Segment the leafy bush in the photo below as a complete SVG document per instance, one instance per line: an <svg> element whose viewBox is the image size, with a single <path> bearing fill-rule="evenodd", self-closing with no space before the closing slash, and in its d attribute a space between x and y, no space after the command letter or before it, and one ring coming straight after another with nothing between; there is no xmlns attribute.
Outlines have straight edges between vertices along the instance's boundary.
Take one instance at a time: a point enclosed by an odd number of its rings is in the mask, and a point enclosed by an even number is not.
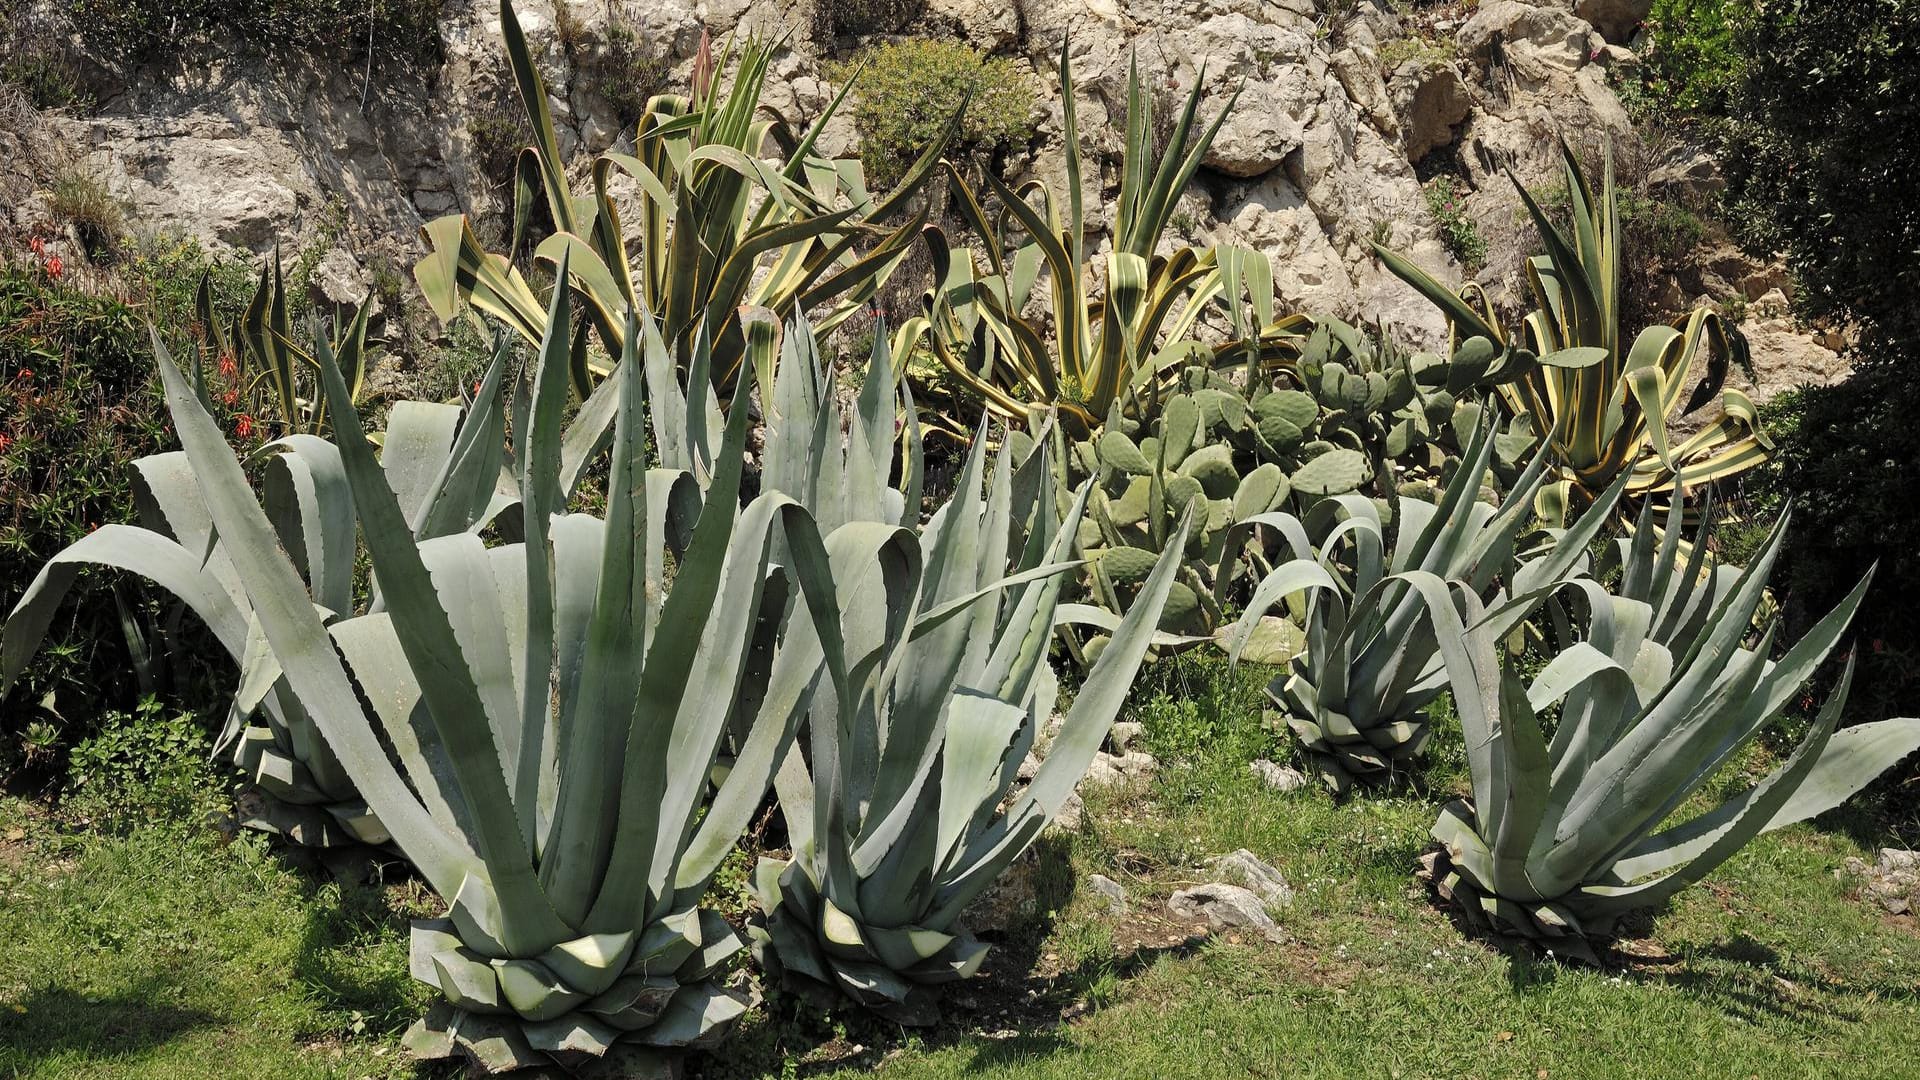
<svg viewBox="0 0 1920 1080"><path fill-rule="evenodd" d="M98 733L78 743L69 755L66 809L98 828L119 832L154 819L181 820L197 816L204 819L216 804L217 790L210 768L208 724L204 718L185 712L167 713L156 698L142 698L131 712L112 711L101 718Z"/></svg>
<svg viewBox="0 0 1920 1080"><path fill-rule="evenodd" d="M1722 116L1739 73L1739 54L1734 41L1741 19L1753 8L1752 0L1655 0L1645 23L1650 44L1639 48L1639 65L1622 69L1626 74L1615 85L1631 114L1641 121L1677 122Z"/></svg>
<svg viewBox="0 0 1920 1080"><path fill-rule="evenodd" d="M95 295L51 274L51 262L0 267L0 615L11 609L35 574L39 561L104 523L133 517L133 492L125 461L170 447L171 440L158 394L144 320L169 328L183 346L191 342L194 290L201 272L214 264L193 243L150 242L128 251L116 271L117 295ZM103 708L130 706L139 688L113 591L98 587L57 616L49 645L0 712L9 720L0 737L0 774L10 769L28 725L42 724L31 745L42 755L53 749L45 735L49 722L88 720ZM231 311L247 293L246 275L221 269L218 291Z"/></svg>
<svg viewBox="0 0 1920 1080"><path fill-rule="evenodd" d="M1424 187L1425 202L1437 225L1443 245L1472 275L1484 265L1488 252L1488 245L1474 221L1464 210L1461 197L1452 178L1442 175L1429 180Z"/></svg>
<svg viewBox="0 0 1920 1080"><path fill-rule="evenodd" d="M1808 314L1863 318L1895 342L1920 343L1920 310L1912 301L1920 289L1920 201L1912 198L1913 180L1920 167L1920 55L1920 0L1777 0L1759 6L1735 37L1744 61L1734 90L1723 158L1732 218L1750 249L1783 252L1803 285L1799 297Z"/></svg>
<svg viewBox="0 0 1920 1080"><path fill-rule="evenodd" d="M122 205L96 175L78 166L66 170L56 177L48 194L47 207L55 219L72 226L90 259L97 261L111 261L122 240L125 229L125 217Z"/></svg>
<svg viewBox="0 0 1920 1080"><path fill-rule="evenodd" d="M0 0L0 82L20 88L34 108L86 111L93 105L91 94L82 85L78 69L63 44L72 31L63 12L29 0Z"/></svg>
<svg viewBox="0 0 1920 1080"><path fill-rule="evenodd" d="M957 41L910 39L865 49L852 64L830 66L828 76L839 83L858 75L852 112L869 184L882 189L897 183L921 151L938 138L967 94L973 94L952 151L991 150L1025 137L1032 130L1031 117L1036 98L1031 81L1010 58L990 58Z"/></svg>
<svg viewBox="0 0 1920 1080"><path fill-rule="evenodd" d="M923 0L821 0L814 7L813 33L817 39L828 39L843 35L862 35L897 32L902 29L916 17L924 6Z"/></svg>
<svg viewBox="0 0 1920 1080"><path fill-rule="evenodd" d="M1850 708L1853 719L1870 720L1913 709L1920 682L1920 562L1913 539L1920 530L1920 506L1913 500L1911 463L1920 458L1920 432L1913 423L1920 401L1920 317L1913 303L1920 281L1920 205L1910 194L1920 157L1920 3L1915 0L1770 0L1738 25L1733 39L1741 61L1732 91L1722 159L1731 218L1744 242L1759 250L1784 252L1800 284L1795 300L1807 315L1859 320L1863 332L1857 374L1841 385L1803 391L1778 445L1782 484L1793 500L1797 519L1787 554L1785 601L1790 621L1803 625L1835 601L1869 563L1880 567L1856 623L1860 672Z"/></svg>
<svg viewBox="0 0 1920 1080"><path fill-rule="evenodd" d="M153 0L67 0L72 21L84 47L105 59L125 63L140 63L165 58L204 43L246 43L267 52L296 50L334 59L365 59L369 50L377 58L416 68L437 65L443 56L438 26L441 5L435 0L309 0L294 5L268 0L192 0L164 3Z"/></svg>

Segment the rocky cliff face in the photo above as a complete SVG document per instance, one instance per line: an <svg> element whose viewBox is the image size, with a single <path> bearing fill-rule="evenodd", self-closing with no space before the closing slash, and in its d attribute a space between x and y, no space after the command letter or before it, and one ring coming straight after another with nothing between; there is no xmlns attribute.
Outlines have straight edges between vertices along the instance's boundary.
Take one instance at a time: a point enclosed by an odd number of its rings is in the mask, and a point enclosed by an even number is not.
<svg viewBox="0 0 1920 1080"><path fill-rule="evenodd" d="M1181 242L1240 242L1267 253L1285 306L1389 325L1404 338L1435 345L1445 333L1437 313L1375 262L1369 243L1383 241L1454 281L1464 274L1444 248L1422 192L1422 176L1443 170L1457 175L1469 209L1483 221L1516 223L1508 238L1495 226L1483 280L1510 287L1529 237L1519 228L1505 169L1531 183L1557 168L1556 141L1563 133L1588 146L1611 140L1645 172L1655 167L1608 83L1608 70L1635 60L1626 44L1648 5L1640 0L1485 0L1398 12L1378 0L926 0L912 31L949 36L1032 64L1036 85L1058 94L1053 70L1064 42L1078 79L1084 143L1107 167L1086 173L1088 207L1107 205L1098 188L1115 188L1128 65L1133 57L1169 100L1205 74L1204 115L1238 100L1178 218ZM440 26L444 60L438 70L400 78L282 57L193 58L100 88L97 114L52 121L146 225L253 252L325 239L333 243L316 285L338 301L365 294L371 261L410 266L420 222L455 211L488 216L501 208L474 119L498 111L509 90L493 0L447 0ZM831 94L822 65L856 43L817 40L815 0L649 0L524 0L517 9L550 78L562 149L580 159L628 139L592 73L605 59L609 23L621 26L683 86L703 28L717 36L749 30L786 35L766 103L794 120L817 114ZM1006 165L1011 173L1062 182L1059 100L1043 100L1037 139ZM846 152L853 133L844 123L828 134L828 152ZM16 218L36 213L31 200L12 208Z"/></svg>

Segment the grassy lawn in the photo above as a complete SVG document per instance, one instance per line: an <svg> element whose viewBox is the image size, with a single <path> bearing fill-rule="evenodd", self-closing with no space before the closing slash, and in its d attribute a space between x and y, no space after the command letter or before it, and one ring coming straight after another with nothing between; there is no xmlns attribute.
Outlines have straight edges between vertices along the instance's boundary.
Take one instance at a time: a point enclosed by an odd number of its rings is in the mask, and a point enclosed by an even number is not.
<svg viewBox="0 0 1920 1080"><path fill-rule="evenodd" d="M1092 796L1080 830L1048 841L1029 873L1039 916L1004 937L984 979L955 992L948 1026L917 1034L858 1016L819 1017L774 992L723 1051L690 1061L693 1076L879 1075L892 1078L1276 1077L1911 1076L1920 1057L1920 933L1911 917L1890 917L1852 896L1833 871L1880 840L1860 817L1828 831L1802 826L1760 840L1661 915L1645 921L1604 969L1564 966L1464 938L1410 873L1439 801L1460 779L1444 746L1428 782L1437 792L1334 803L1320 792L1271 793L1245 767L1250 756L1280 751L1259 720L1259 674L1228 681L1217 665L1162 665L1137 695L1148 747L1167 763L1148 791ZM90 829L18 799L0 808L0 1076L30 1078L380 1078L442 1075L409 1064L397 1036L429 998L405 976L404 922L435 904L410 880L347 887L289 864L265 840L194 826L206 808L170 809L138 828ZM1206 880L1205 860L1243 846L1282 869L1296 896L1277 916L1292 940L1281 946L1241 933L1196 937L1164 911L1170 891ZM1126 885L1130 909L1115 916L1073 886L1096 871Z"/></svg>

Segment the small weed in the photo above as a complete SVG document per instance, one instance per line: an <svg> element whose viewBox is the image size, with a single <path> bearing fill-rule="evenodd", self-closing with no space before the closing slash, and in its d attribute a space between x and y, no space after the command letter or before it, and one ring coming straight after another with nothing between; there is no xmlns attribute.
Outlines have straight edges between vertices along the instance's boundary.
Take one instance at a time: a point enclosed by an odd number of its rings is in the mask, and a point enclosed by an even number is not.
<svg viewBox="0 0 1920 1080"><path fill-rule="evenodd" d="M96 262L110 262L117 253L125 234L125 214L123 206L98 176L78 165L64 171L54 179L47 196L47 208L56 220L73 228L89 258Z"/></svg>
<svg viewBox="0 0 1920 1080"><path fill-rule="evenodd" d="M1464 210L1464 197L1451 177L1441 175L1429 180L1424 188L1426 205L1434 218L1443 244L1449 253L1462 264L1471 276L1484 266L1488 251L1488 246L1476 223Z"/></svg>

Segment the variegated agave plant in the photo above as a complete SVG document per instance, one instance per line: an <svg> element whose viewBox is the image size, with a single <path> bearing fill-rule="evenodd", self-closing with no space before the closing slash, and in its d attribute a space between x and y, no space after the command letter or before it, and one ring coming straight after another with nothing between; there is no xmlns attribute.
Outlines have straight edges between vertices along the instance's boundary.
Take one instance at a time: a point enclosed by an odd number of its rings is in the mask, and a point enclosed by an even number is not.
<svg viewBox="0 0 1920 1080"><path fill-rule="evenodd" d="M1752 401L1740 391L1722 389L1731 366L1748 364L1747 344L1731 323L1709 309L1698 308L1672 323L1645 327L1630 342L1622 318L1622 247L1610 148L1597 194L1569 147L1562 143L1562 158L1571 205L1570 228L1563 230L1551 220L1516 177L1513 182L1547 251L1528 260L1527 275L1535 306L1516 333L1502 326L1484 292L1474 285L1456 293L1405 258L1375 245L1384 264L1447 314L1457 343L1456 363L1468 358L1501 370L1498 390L1521 440L1543 439L1556 457L1555 477L1538 492L1539 509L1552 521L1580 512L1622 473L1630 475L1627 498L1670 501L1677 488L1695 487L1733 476L1765 462L1769 447ZM1690 414L1719 395L1722 416L1682 442L1672 444L1667 427L1676 410ZM1702 376L1688 393L1695 367L1705 365Z"/></svg>
<svg viewBox="0 0 1920 1080"><path fill-rule="evenodd" d="M1179 542L1170 546L1077 696L1049 753L1028 785L1015 791L1021 764L1054 709L1057 684L1046 655L1086 487L1057 527L1043 451L1029 486L1017 481L1009 454L998 456L985 498L981 498L984 437L977 439L954 497L919 534L879 524L849 525L828 542L837 574L860 575L866 587L843 595L845 662L852 677L844 692L815 699L805 756L796 749L782 768L776 784L793 851L790 861L762 859L753 879L765 916L752 930L758 958L790 986L826 1004L849 1000L904 1023L935 1020L938 987L975 974L988 951L961 923L962 911L1040 834L1091 762L1144 655L1178 567ZM856 536L890 536L879 561ZM1014 575L999 580L1014 550Z"/></svg>
<svg viewBox="0 0 1920 1080"><path fill-rule="evenodd" d="M423 540L414 535L354 415L330 356L320 367L337 423L339 455L382 593L378 611L327 624L236 462L170 358L160 358L170 407L214 526L225 541L275 662L350 779L422 876L451 903L448 918L415 924L411 971L445 998L406 1038L421 1056L465 1055L486 1069L580 1063L713 1040L746 1006L713 978L741 942L720 917L698 906L710 880L762 798L838 637L834 614L852 581L836 582L820 534L794 501L772 492L738 505L747 410L731 416L705 497L683 472L647 469L642 378L619 381L606 519L566 512L561 415L568 389L569 290L558 288L513 449L521 472L523 541L490 547L470 531ZM728 729L748 732L725 782L709 788L710 768ZM448 469L489 484L487 432ZM699 518L683 539L669 518L690 500ZM792 560L782 566L769 558L777 535ZM671 588L664 581L669 548L675 557ZM626 342L644 337L629 315ZM621 366L640 365L630 345Z"/></svg>
<svg viewBox="0 0 1920 1080"><path fill-rule="evenodd" d="M136 503L143 526L108 524L57 553L36 576L0 630L0 695L21 674L83 566L97 566L141 575L170 593L201 618L241 671L226 730L217 743L258 790L244 823L317 849L387 844L390 838L274 663L227 539L216 527L187 454L175 451L134 460ZM401 401L390 412L381 464L407 526L419 540L483 529L497 521L509 526L517 516L518 479L503 467L503 418L495 400L507 357L503 340L473 411L446 404ZM292 559L312 604L331 623L378 606L367 581L356 577L358 517L338 448L313 434L295 434L266 444L255 455L263 467L262 501L276 539ZM347 373L360 370L365 320L355 320L337 362Z"/></svg>
<svg viewBox="0 0 1920 1080"><path fill-rule="evenodd" d="M1836 806L1920 746L1920 719L1895 719L1834 730L1846 698L1852 662L1794 753L1761 782L1704 814L1675 821L1675 814L1796 696L1846 629L1865 591L1867 579L1776 661L1772 626L1744 647L1787 527L1784 515L1760 553L1704 618L1661 627L1672 606L1612 593L1587 577L1566 585L1586 602L1585 640L1558 653L1528 685L1500 662L1500 628L1483 617L1477 596L1428 580L1421 590L1433 600L1472 775L1472 798L1447 805L1432 832L1444 849L1426 860L1430 879L1470 924L1534 940L1559 953L1592 959L1591 938L1607 935L1627 912L1658 908L1681 889L1700 880L1758 834L1812 817ZM1629 555L1629 579L1657 577L1661 563L1641 551ZM1550 738L1537 717L1555 706L1559 717Z"/></svg>
<svg viewBox="0 0 1920 1080"><path fill-rule="evenodd" d="M1491 622L1504 633L1517 627L1545 598L1545 588L1581 567L1606 514L1588 514L1565 533L1547 534L1544 550L1518 552L1522 531L1532 516L1531 496L1544 475L1545 458L1538 455L1498 509L1480 500L1496 437L1489 424L1478 426L1460 467L1436 503L1404 495L1397 501L1391 549L1374 500L1354 494L1316 504L1303 527L1285 513L1255 516L1227 537L1226 559L1254 526L1274 526L1290 537L1297 554L1309 536L1318 543L1318 556L1284 562L1258 584L1228 642L1235 657L1261 617L1281 602L1305 610L1306 648L1267 689L1312 766L1337 795L1356 784L1381 784L1404 772L1424 749L1432 732L1424 709L1447 688L1442 652L1446 643L1427 614L1428 600L1405 576L1417 571L1457 585L1492 605ZM1621 483L1600 497L1604 508L1620 497Z"/></svg>
<svg viewBox="0 0 1920 1080"><path fill-rule="evenodd" d="M609 151L592 161L591 186L577 192L559 148L545 84L511 0L500 0L501 30L507 57L534 140L517 158L514 232L508 252L487 252L461 214L436 219L422 229L428 253L414 269L424 297L444 322L470 304L536 343L546 335L544 306L515 262L529 210L543 196L555 232L535 246L534 258L552 267L568 256L572 285L587 302L586 312L609 357L621 355L626 312L646 311L684 372L687 352L703 334L712 358L706 375L730 398L747 347L739 311L764 306L783 319L798 311L815 310L822 334L861 309L906 256L927 212L910 210L913 196L933 171L959 116L923 154L894 191L878 198L867 190L858 159L830 160L817 151L818 137L852 87L845 87L805 131L796 133L782 120L764 118L761 92L778 43L750 39L742 44L731 80L719 77L734 51L726 49L716 66L704 42L690 95L659 94L648 100L634 135L634 154ZM633 183L632 222L640 240L632 259L612 190L620 173ZM584 397L611 368L581 348L572 369L577 392ZM770 140L779 146L778 161L761 158Z"/></svg>

